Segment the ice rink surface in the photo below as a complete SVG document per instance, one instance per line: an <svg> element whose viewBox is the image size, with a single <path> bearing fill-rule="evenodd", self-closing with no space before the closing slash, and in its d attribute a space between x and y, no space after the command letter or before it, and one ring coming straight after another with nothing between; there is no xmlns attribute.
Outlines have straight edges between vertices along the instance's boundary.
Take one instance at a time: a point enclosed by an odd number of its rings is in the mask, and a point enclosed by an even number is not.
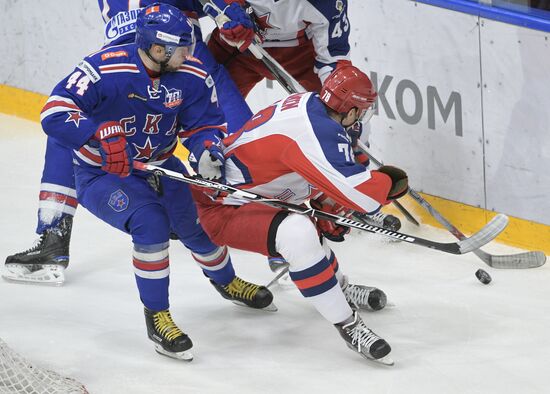
<svg viewBox="0 0 550 394"><path fill-rule="evenodd" d="M193 339L195 360L190 363L176 361L156 354L147 338L142 308L134 281L130 237L106 225L79 206L74 223L71 247L71 260L65 285L57 288L14 284L0 281L0 336L15 350L38 365L75 378L85 384L91 394L150 393L393 393L421 394L549 393L550 387L550 266L529 270L492 270L473 255L454 256L411 245L390 243L379 237L355 233L345 243L333 244L341 266L352 282L380 287L394 306L375 313L361 313L367 325L391 344L395 367L384 367L367 361L349 351L335 329L319 315L293 287L274 286L273 290L278 312L272 313L249 310L222 299L204 277L184 247L174 240L171 246L171 311L175 321ZM3 260L7 255L30 247L35 236L37 200L46 139L36 123L0 115L1 194L0 245ZM266 284L273 276L262 256L233 250L233 261L238 274L245 279ZM453 242L453 238L444 231L424 226L420 233L406 224L402 231L441 241ZM490 285L482 285L473 274L478 268L485 268L494 278ZM493 243L484 249L493 253L512 253L515 249Z"/></svg>

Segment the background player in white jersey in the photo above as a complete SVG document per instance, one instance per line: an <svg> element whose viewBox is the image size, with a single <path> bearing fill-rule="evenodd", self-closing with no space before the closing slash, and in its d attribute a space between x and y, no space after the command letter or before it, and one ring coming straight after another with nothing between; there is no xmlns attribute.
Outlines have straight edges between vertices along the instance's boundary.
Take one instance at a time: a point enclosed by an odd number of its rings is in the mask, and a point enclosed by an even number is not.
<svg viewBox="0 0 550 394"><path fill-rule="evenodd" d="M384 166L375 171L355 163L350 143L345 128L367 116L370 118L376 94L368 77L354 66L343 66L336 69L325 81L320 94L308 93L291 95L254 115L239 132L223 139L226 183L264 196L299 204L311 198L312 205L332 213L345 214L352 210L369 213L377 212L383 205L407 193L408 181L405 172L395 167ZM350 284L340 270L335 255L326 244L321 245L319 233L339 231L332 223L317 219L316 225L306 216L259 204L245 202L229 196L217 195L212 196L198 188L193 191L203 227L213 240L236 248L261 253L268 256L281 255L290 264L290 277L302 293L328 321L334 324L350 348L367 358L391 364L387 356L392 351L387 342L371 331L352 307L363 309L380 309L380 290L370 287Z"/></svg>

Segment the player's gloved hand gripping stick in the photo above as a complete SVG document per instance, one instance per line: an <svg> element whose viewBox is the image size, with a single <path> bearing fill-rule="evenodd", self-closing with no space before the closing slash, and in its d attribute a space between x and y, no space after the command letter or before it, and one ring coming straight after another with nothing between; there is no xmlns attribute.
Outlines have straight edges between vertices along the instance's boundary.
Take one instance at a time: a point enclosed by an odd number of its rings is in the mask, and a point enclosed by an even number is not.
<svg viewBox="0 0 550 394"><path fill-rule="evenodd" d="M508 255L492 255L480 249L473 251L475 255L491 267L505 269L514 269L535 268L544 265L546 261L546 255L540 251L532 251ZM427 201L417 192L413 189L409 187L408 194L419 204L424 208L441 224L453 235L460 240L465 239L465 235L445 218ZM358 145L369 157L370 160L377 166L383 166L383 163L374 157L370 152L367 146L359 140Z"/></svg>
<svg viewBox="0 0 550 394"><path fill-rule="evenodd" d="M92 139L99 141L99 149L102 159L102 169L107 172L123 177L127 177L132 172L132 159L126 139L124 130L119 122L111 121L100 124Z"/></svg>
<svg viewBox="0 0 550 394"><path fill-rule="evenodd" d="M290 211L296 213L313 217L318 219L330 221L338 225L382 235L413 244L453 254L464 254L475 250L492 240L502 232L509 222L507 216L500 214L496 216L478 232L455 243L441 243L385 229L381 227L361 223L348 218L311 208L266 197L217 182L187 175L145 163L135 162L133 168L143 171L149 172L194 185L218 191L251 202L260 203Z"/></svg>

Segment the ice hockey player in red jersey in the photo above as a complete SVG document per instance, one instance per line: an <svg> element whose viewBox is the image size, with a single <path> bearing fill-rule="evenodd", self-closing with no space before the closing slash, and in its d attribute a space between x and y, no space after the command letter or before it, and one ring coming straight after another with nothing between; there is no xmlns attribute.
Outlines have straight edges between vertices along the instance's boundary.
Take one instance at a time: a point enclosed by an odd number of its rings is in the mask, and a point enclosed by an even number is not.
<svg viewBox="0 0 550 394"><path fill-rule="evenodd" d="M239 132L224 139L225 175L228 184L269 197L300 204L308 200L313 207L346 216L351 210L373 214L383 205L407 193L408 183L405 172L395 167L386 166L370 171L365 167L355 163L349 138L344 129L359 120L370 118L376 94L368 77L355 67L348 65L336 69L325 81L320 93L294 94L264 109L253 116ZM335 325L349 347L363 356L387 364L392 364L389 354L391 349L388 343L369 329L358 314L356 309L379 309L385 302L383 293L378 289L349 283L339 267L336 256L320 238L342 238L349 229L322 220L312 221L308 217L272 207L242 201L229 196L207 194L203 189L195 189L194 194L203 228L215 242L270 256L281 256L290 264L290 277L300 291L328 321Z"/></svg>
<svg viewBox="0 0 550 394"><path fill-rule="evenodd" d="M256 31L262 42L262 47L282 65L306 90L319 92L323 82L338 65L350 63L350 46L349 42L350 24L347 13L348 0L298 0L291 2L274 2L270 0L213 0L217 6L224 1L234 7L238 4L248 9L255 23ZM246 50L250 43L249 35L242 34L232 41L221 25L219 29L215 29L208 43L208 47L218 62L226 67L241 93L245 98L254 86L264 78L273 79L272 75L266 67ZM361 219L368 223L397 231L401 226L400 220L395 216L380 211L373 215L360 215ZM366 166L370 165L368 158L357 145L357 141L361 136L364 128L361 121L347 128L348 133L352 138L352 148L357 162ZM285 266L284 260L277 258L270 258L269 263L272 270L277 271Z"/></svg>

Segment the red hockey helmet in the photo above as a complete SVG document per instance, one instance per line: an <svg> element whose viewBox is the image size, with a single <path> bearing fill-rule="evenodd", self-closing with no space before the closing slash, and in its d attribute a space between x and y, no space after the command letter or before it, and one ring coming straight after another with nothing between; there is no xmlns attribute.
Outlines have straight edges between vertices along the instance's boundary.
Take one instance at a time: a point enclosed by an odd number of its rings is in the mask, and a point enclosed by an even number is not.
<svg viewBox="0 0 550 394"><path fill-rule="evenodd" d="M320 94L321 100L331 109L339 113L345 113L355 107L364 112L371 108L377 96L377 94L368 76L357 68L350 64L337 67L325 81L322 87Z"/></svg>

